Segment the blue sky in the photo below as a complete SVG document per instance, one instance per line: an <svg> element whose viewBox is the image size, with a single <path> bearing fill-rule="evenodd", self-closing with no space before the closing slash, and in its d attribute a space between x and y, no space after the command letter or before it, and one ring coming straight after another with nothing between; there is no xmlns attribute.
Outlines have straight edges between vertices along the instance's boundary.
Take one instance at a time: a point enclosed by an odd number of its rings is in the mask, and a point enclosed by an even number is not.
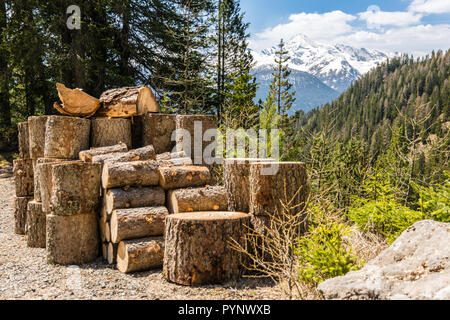
<svg viewBox="0 0 450 320"><path fill-rule="evenodd" d="M250 46L255 49L261 49L276 44L282 36L286 40L295 34L302 33L315 40L327 42L339 42L349 44L353 46L412 53L416 55L423 55L434 49L450 49L450 0L360 0L356 1L344 0L327 1L321 0L241 0L241 6L250 25L249 29L251 36Z"/></svg>

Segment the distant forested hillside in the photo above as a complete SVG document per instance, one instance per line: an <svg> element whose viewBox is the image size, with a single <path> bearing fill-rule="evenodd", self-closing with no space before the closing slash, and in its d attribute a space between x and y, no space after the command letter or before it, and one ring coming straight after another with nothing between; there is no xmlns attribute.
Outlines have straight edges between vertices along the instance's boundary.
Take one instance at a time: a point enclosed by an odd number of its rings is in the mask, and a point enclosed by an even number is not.
<svg viewBox="0 0 450 320"><path fill-rule="evenodd" d="M426 143L426 138L433 134L442 139L450 123L450 51L445 52L439 51L419 60L414 60L407 56L392 59L373 70L358 80L345 92L337 99L330 104L318 108L305 115L300 113L297 124L297 128L302 127L314 132L324 130L326 126L331 126L332 134L344 142L353 137L360 137L362 141L368 144L370 152L374 155L388 147L391 141L393 128L401 128L401 130L412 130L408 120L416 121L418 126L414 129L420 132L421 142Z"/></svg>

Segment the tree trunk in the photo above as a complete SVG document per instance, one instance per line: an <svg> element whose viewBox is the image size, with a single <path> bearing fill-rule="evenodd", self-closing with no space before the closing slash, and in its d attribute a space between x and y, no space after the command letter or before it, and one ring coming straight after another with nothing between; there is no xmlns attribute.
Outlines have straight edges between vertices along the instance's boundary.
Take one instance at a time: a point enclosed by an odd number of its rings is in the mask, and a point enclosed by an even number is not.
<svg viewBox="0 0 450 320"><path fill-rule="evenodd" d="M58 92L59 97L63 106L59 107L56 102L54 105L57 110L62 114L71 116L76 117L90 117L95 114L99 107L100 107L100 103L99 99L93 97L78 88L74 89L70 89L66 87L61 83L57 83L56 85Z"/></svg>
<svg viewBox="0 0 450 320"><path fill-rule="evenodd" d="M127 152L128 150L128 146L124 143L120 143L118 144L104 147L92 148L88 150L84 150L79 152L79 159L86 162L92 162L92 158L95 156L100 155L110 154L112 153Z"/></svg>
<svg viewBox="0 0 450 320"><path fill-rule="evenodd" d="M13 160L13 171L15 183L15 189L16 195L21 197L26 196L33 196L34 192L34 182L33 161L30 159L25 160L23 159Z"/></svg>
<svg viewBox="0 0 450 320"><path fill-rule="evenodd" d="M115 209L126 208L146 207L155 206L161 206L165 204L165 194L164 190L160 187L141 187L139 188L128 188L125 190L120 188L116 188L110 189L105 193L104 197L104 201L105 209L107 214L111 214Z"/></svg>
<svg viewBox="0 0 450 320"><path fill-rule="evenodd" d="M101 246L102 256L103 260L108 261L108 243L102 242Z"/></svg>
<svg viewBox="0 0 450 320"><path fill-rule="evenodd" d="M140 238L150 236L164 235L165 218L168 214L167 208L162 206L157 207L146 207L126 209L117 209L113 211L110 222L111 234L111 242L118 243L123 240Z"/></svg>
<svg viewBox="0 0 450 320"><path fill-rule="evenodd" d="M102 118L96 118L91 120L91 147L103 147L115 145L119 143L125 143L129 149L131 147L131 123L130 119L124 119L116 118L118 119Z"/></svg>
<svg viewBox="0 0 450 320"><path fill-rule="evenodd" d="M172 135L176 128L176 119L177 115L171 114L153 114L149 113L149 114L144 115L142 123L142 145L153 145L157 154L167 152L171 152L175 145L175 141L172 141Z"/></svg>
<svg viewBox="0 0 450 320"><path fill-rule="evenodd" d="M165 190L189 187L202 186L208 184L210 180L210 173L208 167L198 166L173 166L171 167L159 167L160 184Z"/></svg>
<svg viewBox="0 0 450 320"><path fill-rule="evenodd" d="M95 214L81 214L69 216L60 216L49 214L47 218L47 262L53 264L79 264L88 263L96 259L99 253L99 242L97 224L97 219Z"/></svg>
<svg viewBox="0 0 450 320"><path fill-rule="evenodd" d="M68 162L56 163L52 165L52 187L51 204L50 208L52 213L56 215L69 215L95 213L98 208L100 194L101 164L87 163L80 161L70 161Z"/></svg>
<svg viewBox="0 0 450 320"><path fill-rule="evenodd" d="M29 154L31 159L37 159L44 156L44 152L46 132L46 122L49 116L28 116L29 140Z"/></svg>
<svg viewBox="0 0 450 320"><path fill-rule="evenodd" d="M186 152L187 156L192 158L194 163L204 165L203 153L208 145L212 143L211 141L203 141L203 137L206 131L210 129L217 129L217 120L215 116L209 115L178 115L176 119L176 130L177 128L176 138L177 150L183 150ZM189 133L188 137L184 137L183 130L185 130ZM199 151L202 151L198 154L194 153L196 146ZM210 155L215 157L215 154ZM188 138L189 141L185 140Z"/></svg>
<svg viewBox="0 0 450 320"><path fill-rule="evenodd" d="M27 121L18 123L18 137L19 151L19 155L21 159L30 159L29 135L29 131L28 122Z"/></svg>
<svg viewBox="0 0 450 320"><path fill-rule="evenodd" d="M27 219L27 246L37 248L46 248L46 214L42 210L42 203L34 201L28 202Z"/></svg>
<svg viewBox="0 0 450 320"><path fill-rule="evenodd" d="M163 237L149 237L147 238L121 241L118 246L117 253L117 269L121 272L126 273L138 271L143 271L155 268L159 268L163 266L164 252L164 241Z"/></svg>
<svg viewBox="0 0 450 320"><path fill-rule="evenodd" d="M106 242L106 227L107 221L102 221L104 220L100 218L98 219L99 235L100 239L102 242Z"/></svg>
<svg viewBox="0 0 450 320"><path fill-rule="evenodd" d="M196 211L222 211L227 210L227 206L226 189L221 186L207 186L203 187L169 190L167 200L167 206L170 213L191 212Z"/></svg>
<svg viewBox="0 0 450 320"><path fill-rule="evenodd" d="M159 112L159 107L153 94L150 88L146 87L125 87L121 88L111 89L102 93L100 100L102 106L98 112L98 115L112 118L117 117L131 117L135 115L142 115L151 112Z"/></svg>
<svg viewBox="0 0 450 320"><path fill-rule="evenodd" d="M47 158L78 159L78 155L80 151L88 149L89 147L90 120L86 119L72 117L58 116L49 116L46 125L46 131L44 155Z"/></svg>
<svg viewBox="0 0 450 320"><path fill-rule="evenodd" d="M113 243L109 242L111 243L108 243L107 257L108 264L112 264L116 263L117 259L117 254L118 244Z"/></svg>
<svg viewBox="0 0 450 320"><path fill-rule="evenodd" d="M281 212L287 209L289 214L296 214L303 211L304 206L308 196L307 177L305 164L302 162L275 162L271 163L250 163L250 213L256 216L261 215L266 215L269 213ZM282 203L290 205L288 209L283 208ZM266 170L269 174L264 174L264 170Z"/></svg>
<svg viewBox="0 0 450 320"><path fill-rule="evenodd" d="M167 167L176 166L189 166L193 165L192 159L188 157L183 157L185 158L177 158L166 160L158 160L158 165L161 166Z"/></svg>
<svg viewBox="0 0 450 320"><path fill-rule="evenodd" d="M158 163L153 160L147 160L145 161L119 162L117 163L106 163L103 168L102 175L102 185L104 189L128 186L152 186L159 184Z"/></svg>
<svg viewBox="0 0 450 320"><path fill-rule="evenodd" d="M25 235L26 233L27 206L28 202L32 201L34 197L26 196L24 197L14 197L14 232L17 234L21 235Z"/></svg>
<svg viewBox="0 0 450 320"><path fill-rule="evenodd" d="M158 161L171 160L173 159L184 158L186 157L186 153L183 151L179 151L175 152L166 152L158 154L157 153L156 160Z"/></svg>
<svg viewBox="0 0 450 320"><path fill-rule="evenodd" d="M154 150L153 146L149 145L144 147L128 151L128 152L113 153L100 155L97 155L92 158L92 162L97 163L120 162L125 162L143 160L156 160L156 154Z"/></svg>
<svg viewBox="0 0 450 320"><path fill-rule="evenodd" d="M250 182L249 178L250 172L250 163L257 162L270 162L274 161L273 159L263 158L265 159L253 158L229 158L224 160L223 178L225 187L227 191L228 206L228 210L249 213L250 195Z"/></svg>
<svg viewBox="0 0 450 320"><path fill-rule="evenodd" d="M105 223L105 241L107 242L111 242L111 225L110 221L109 221Z"/></svg>
<svg viewBox="0 0 450 320"><path fill-rule="evenodd" d="M194 213L184 213L169 215L166 220L165 233L165 245L163 274L167 280L184 285L195 285L219 283L231 280L235 280L240 276L242 255L230 247L229 241L233 239L244 246L245 236L247 229L245 225L249 225L250 216L244 213L230 212L196 212Z"/></svg>

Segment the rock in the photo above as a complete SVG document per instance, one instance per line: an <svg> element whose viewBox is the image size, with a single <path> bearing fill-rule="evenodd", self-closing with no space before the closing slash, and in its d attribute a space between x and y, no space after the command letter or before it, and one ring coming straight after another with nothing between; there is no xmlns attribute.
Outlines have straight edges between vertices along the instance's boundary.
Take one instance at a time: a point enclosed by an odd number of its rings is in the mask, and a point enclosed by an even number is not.
<svg viewBox="0 0 450 320"><path fill-rule="evenodd" d="M442 223L430 220L423 220L416 223L406 230L393 242L391 246L380 253L377 257L370 261L360 270L350 272L346 275L330 279L323 282L318 286L319 291L323 294L326 299L431 299L441 299L446 300L450 299L450 223Z"/></svg>

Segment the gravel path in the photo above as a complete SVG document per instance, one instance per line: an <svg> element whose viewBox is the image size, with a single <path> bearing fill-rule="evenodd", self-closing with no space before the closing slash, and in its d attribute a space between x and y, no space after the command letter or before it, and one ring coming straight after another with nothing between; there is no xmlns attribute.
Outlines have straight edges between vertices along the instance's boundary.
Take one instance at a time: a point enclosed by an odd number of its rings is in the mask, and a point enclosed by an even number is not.
<svg viewBox="0 0 450 320"><path fill-rule="evenodd" d="M92 263L80 266L54 266L46 263L45 249L27 248L25 236L16 235L13 231L13 206L14 186L12 178L0 178L0 299L134 299L193 299L197 300L206 299L279 299L284 298L279 288L272 285L268 280L254 279L244 279L236 283L197 287L186 287L173 284L164 280L160 270L130 274L123 274L103 262L101 258Z"/></svg>

